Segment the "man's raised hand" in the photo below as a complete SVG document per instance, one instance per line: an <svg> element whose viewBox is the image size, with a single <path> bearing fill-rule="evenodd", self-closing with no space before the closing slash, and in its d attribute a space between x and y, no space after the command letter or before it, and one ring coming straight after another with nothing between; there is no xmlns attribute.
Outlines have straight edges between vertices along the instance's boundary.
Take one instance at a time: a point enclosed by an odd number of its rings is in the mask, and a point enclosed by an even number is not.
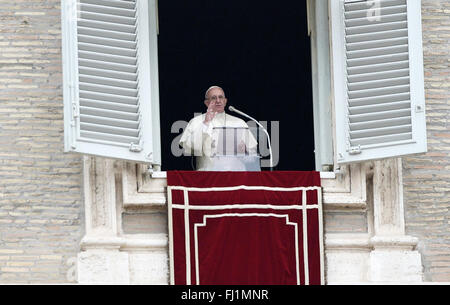
<svg viewBox="0 0 450 305"><path fill-rule="evenodd" d="M207 110L205 117L204 123L208 125L212 120L215 116L216 114L217 113L215 108L216 108L213 102L210 102L210 103Z"/></svg>

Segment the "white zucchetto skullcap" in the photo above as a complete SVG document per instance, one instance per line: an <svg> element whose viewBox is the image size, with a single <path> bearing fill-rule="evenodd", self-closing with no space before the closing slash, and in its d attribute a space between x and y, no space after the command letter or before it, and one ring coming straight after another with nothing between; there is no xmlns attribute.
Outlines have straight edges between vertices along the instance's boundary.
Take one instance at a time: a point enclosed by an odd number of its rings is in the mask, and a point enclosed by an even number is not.
<svg viewBox="0 0 450 305"><path fill-rule="evenodd" d="M208 92L213 89L216 88L221 89L223 92L223 89L221 87L217 86L212 86L210 87L209 87L205 93L205 98L207 98Z"/></svg>

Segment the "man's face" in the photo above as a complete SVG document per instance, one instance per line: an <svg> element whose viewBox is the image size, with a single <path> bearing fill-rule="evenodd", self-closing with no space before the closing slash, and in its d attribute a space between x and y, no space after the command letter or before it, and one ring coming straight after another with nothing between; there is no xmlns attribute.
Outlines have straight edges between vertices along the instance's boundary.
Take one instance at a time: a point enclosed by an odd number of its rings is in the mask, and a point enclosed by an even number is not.
<svg viewBox="0 0 450 305"><path fill-rule="evenodd" d="M205 104L209 109L210 105L214 111L219 113L224 111L227 101L227 100L223 91L219 88L214 88L209 91L207 96L205 100Z"/></svg>

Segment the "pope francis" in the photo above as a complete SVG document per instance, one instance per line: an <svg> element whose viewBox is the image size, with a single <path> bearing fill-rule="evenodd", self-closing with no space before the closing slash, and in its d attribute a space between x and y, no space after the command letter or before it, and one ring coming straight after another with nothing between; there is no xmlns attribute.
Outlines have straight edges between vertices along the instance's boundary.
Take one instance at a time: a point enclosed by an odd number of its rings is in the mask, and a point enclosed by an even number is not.
<svg viewBox="0 0 450 305"><path fill-rule="evenodd" d="M189 122L180 139L180 144L185 152L185 155L197 156L200 161L201 167L197 166L197 170L207 170L213 165L215 158L221 152L218 152L220 131L225 129L222 127L245 130L247 131L245 136L238 140L236 150L238 154L256 155L257 149L257 142L251 132L249 132L247 123L243 120L225 113L225 107L228 102L223 89L217 86L212 86L206 91L204 103L207 109L206 113L195 117Z"/></svg>

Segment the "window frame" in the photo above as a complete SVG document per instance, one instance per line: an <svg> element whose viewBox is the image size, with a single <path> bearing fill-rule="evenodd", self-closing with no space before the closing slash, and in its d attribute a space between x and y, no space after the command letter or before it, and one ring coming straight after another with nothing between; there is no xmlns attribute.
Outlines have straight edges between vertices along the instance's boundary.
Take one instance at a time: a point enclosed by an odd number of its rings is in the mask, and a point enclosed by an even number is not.
<svg viewBox="0 0 450 305"><path fill-rule="evenodd" d="M332 114L332 104L331 61L330 53L331 51L331 45L329 33L329 15L328 0L307 0L308 32L311 38L311 60L313 99L314 140L315 144L314 150L316 163L315 167L317 171L325 172L334 171L336 168L333 145L334 141Z"/></svg>

